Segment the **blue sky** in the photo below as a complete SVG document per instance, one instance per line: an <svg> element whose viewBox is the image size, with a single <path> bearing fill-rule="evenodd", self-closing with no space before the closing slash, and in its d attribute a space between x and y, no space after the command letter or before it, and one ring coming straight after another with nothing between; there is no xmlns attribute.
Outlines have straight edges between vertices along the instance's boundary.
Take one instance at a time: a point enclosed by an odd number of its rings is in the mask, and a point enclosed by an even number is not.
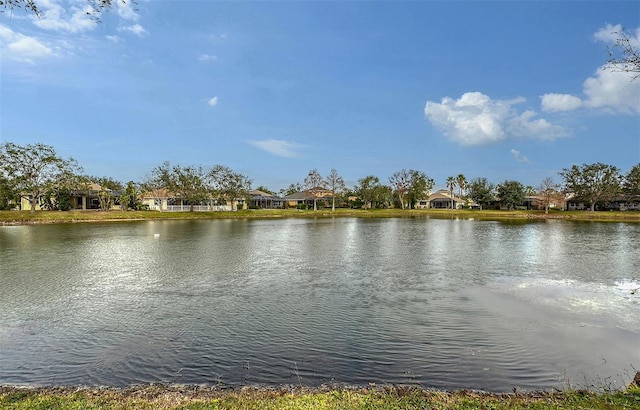
<svg viewBox="0 0 640 410"><path fill-rule="evenodd" d="M135 9L118 1L115 8L103 14L99 23L85 17L86 0L39 1L43 14L39 19L19 10L0 14L0 142L50 144L64 157L75 157L87 174L139 181L163 160L182 165L225 165L274 190L302 181L313 167L324 176L335 167L350 187L367 175L377 175L384 184L394 172L407 168L423 171L436 180L436 188L444 187L447 176L485 177L496 183L512 178L532 186L574 164L602 162L619 167L624 173L640 161L640 79L632 82L628 74L603 70L614 31L625 28L637 46L640 42L640 1L497 2L375 1L139 1Z"/></svg>

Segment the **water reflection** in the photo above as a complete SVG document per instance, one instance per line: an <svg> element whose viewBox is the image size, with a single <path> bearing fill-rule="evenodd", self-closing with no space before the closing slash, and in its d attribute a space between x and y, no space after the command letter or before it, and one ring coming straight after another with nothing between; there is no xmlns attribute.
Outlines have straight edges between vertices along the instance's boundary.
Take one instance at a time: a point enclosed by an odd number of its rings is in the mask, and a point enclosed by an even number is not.
<svg viewBox="0 0 640 410"><path fill-rule="evenodd" d="M640 226L634 224L545 222L510 224L492 221L405 219L295 219L283 220L155 221L133 223L0 227L0 383L121 385L150 382L257 384L386 383L414 383L437 388L478 388L498 391L560 387L567 377L615 380L617 386L628 382L632 367L640 366L637 349L640 338L638 293L631 294L640 260L632 245L640 240Z"/></svg>

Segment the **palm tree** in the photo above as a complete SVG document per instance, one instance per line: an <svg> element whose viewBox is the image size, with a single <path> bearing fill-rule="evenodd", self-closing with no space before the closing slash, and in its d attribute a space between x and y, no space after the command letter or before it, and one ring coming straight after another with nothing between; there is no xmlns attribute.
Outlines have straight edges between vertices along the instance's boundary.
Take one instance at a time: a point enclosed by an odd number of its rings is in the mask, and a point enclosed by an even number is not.
<svg viewBox="0 0 640 410"><path fill-rule="evenodd" d="M463 174L459 174L456 178L456 182L459 189L459 198L463 199L463 190L466 190L468 182L467 182L466 178Z"/></svg>
<svg viewBox="0 0 640 410"><path fill-rule="evenodd" d="M451 201L451 209L454 209L454 204L453 193L454 189L456 186L456 178L449 176L446 181L447 182L447 186L449 189Z"/></svg>

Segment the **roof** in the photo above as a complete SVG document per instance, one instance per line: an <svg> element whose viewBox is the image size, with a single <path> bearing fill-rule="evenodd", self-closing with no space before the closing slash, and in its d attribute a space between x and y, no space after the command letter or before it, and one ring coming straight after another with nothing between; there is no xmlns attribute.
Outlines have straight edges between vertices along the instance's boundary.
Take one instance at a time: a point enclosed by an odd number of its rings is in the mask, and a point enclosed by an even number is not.
<svg viewBox="0 0 640 410"><path fill-rule="evenodd" d="M454 201L459 202L464 201L460 198L455 196L456 195L451 196L449 191L443 190L439 190L428 197L428 201L439 200L445 200L449 201L453 198Z"/></svg>
<svg viewBox="0 0 640 410"><path fill-rule="evenodd" d="M306 191L299 191L301 192L296 192L292 194L285 196L285 200L300 200L313 199L313 195L312 195Z"/></svg>
<svg viewBox="0 0 640 410"><path fill-rule="evenodd" d="M284 199L281 197L279 197L275 195L267 193L263 191L257 190L253 190L249 192L249 193L254 200L258 199L262 199L275 200L281 201Z"/></svg>

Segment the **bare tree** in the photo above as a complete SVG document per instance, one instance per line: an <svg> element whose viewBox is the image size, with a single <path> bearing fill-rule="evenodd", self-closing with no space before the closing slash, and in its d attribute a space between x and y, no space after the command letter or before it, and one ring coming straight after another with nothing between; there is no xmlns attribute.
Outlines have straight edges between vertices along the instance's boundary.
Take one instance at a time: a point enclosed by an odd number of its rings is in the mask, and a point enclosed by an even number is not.
<svg viewBox="0 0 640 410"><path fill-rule="evenodd" d="M390 185L392 190L395 195L397 195L401 206L401 209L405 209L405 197L409 192L411 185L411 173L404 169L394 173L389 179Z"/></svg>
<svg viewBox="0 0 640 410"><path fill-rule="evenodd" d="M316 169L312 169L314 170L309 171L308 176L304 180L304 186L307 191L313 196L313 208L315 212L317 209L317 199L321 189L325 189L326 184L322 177Z"/></svg>
<svg viewBox="0 0 640 410"><path fill-rule="evenodd" d="M560 191L560 185L555 183L551 177L545 177L538 188L538 194L541 198L545 209L545 214L548 214L549 209L550 205L560 199L562 195Z"/></svg>
<svg viewBox="0 0 640 410"><path fill-rule="evenodd" d="M338 175L337 171L334 167L326 178L325 182L328 188L332 193L332 212L335 211L335 201L336 195L342 193L346 187L344 181L342 177Z"/></svg>
<svg viewBox="0 0 640 410"><path fill-rule="evenodd" d="M624 31L611 33L618 36L613 46L608 49L610 59L607 61L606 68L615 71L632 73L632 81L636 79L640 76L640 48L636 45L636 41Z"/></svg>
<svg viewBox="0 0 640 410"><path fill-rule="evenodd" d="M39 18L41 15L40 7L38 5L38 1L34 0L0 0L0 13L7 9L11 12L18 9L23 9L28 13L32 13ZM91 7L91 11L87 11L87 15L99 21L99 14L104 10L112 8L115 3L130 4L134 6L138 3L134 0L86 0L86 3Z"/></svg>

